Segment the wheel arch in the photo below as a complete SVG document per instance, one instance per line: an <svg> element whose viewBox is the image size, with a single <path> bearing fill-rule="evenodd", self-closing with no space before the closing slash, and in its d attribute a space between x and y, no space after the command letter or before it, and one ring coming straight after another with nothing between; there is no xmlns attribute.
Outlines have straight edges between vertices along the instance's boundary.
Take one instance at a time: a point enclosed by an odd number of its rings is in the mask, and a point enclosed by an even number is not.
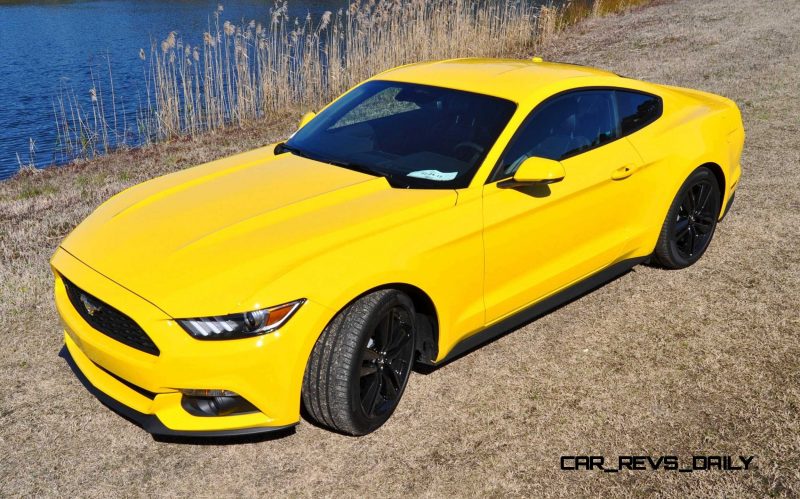
<svg viewBox="0 0 800 499"><path fill-rule="evenodd" d="M399 283L395 283L385 287L396 289L405 293L411 298L417 313L417 328L418 334L415 347L419 355L421 360L431 362L437 357L438 353L439 320L435 304L428 294L420 288L409 284Z"/></svg>
<svg viewBox="0 0 800 499"><path fill-rule="evenodd" d="M714 175L717 181L720 191L721 197L724 197L726 192L726 180L724 172L720 165L716 163L712 162L707 162L699 166L705 167L710 169Z"/></svg>
<svg viewBox="0 0 800 499"><path fill-rule="evenodd" d="M720 211L717 215L718 219L722 217L726 207L727 193L727 185L724 171L720 165L714 162L707 162L700 165L700 167L706 167L713 173L718 185L720 194Z"/></svg>
<svg viewBox="0 0 800 499"><path fill-rule="evenodd" d="M361 297L380 290L393 289L403 292L411 299L417 314L417 330L418 334L415 347L421 361L430 363L437 357L439 346L439 317L435 303L428 293L417 286L402 282L394 282L373 287L355 296L340 309L337 314Z"/></svg>

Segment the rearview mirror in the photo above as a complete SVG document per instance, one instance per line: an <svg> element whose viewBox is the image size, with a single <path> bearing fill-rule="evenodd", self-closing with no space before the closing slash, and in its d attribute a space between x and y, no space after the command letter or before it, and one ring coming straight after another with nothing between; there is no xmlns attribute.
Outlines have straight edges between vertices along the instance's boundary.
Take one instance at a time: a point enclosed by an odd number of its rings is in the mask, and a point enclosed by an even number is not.
<svg viewBox="0 0 800 499"><path fill-rule="evenodd" d="M298 129L302 128L316 116L316 113L312 111L308 111L310 112L305 113L301 119L299 123Z"/></svg>
<svg viewBox="0 0 800 499"><path fill-rule="evenodd" d="M558 161L548 159L539 157L530 157L522 162L514 174L513 178L499 183L498 187L515 187L538 184L550 184L563 180L566 174L563 165Z"/></svg>

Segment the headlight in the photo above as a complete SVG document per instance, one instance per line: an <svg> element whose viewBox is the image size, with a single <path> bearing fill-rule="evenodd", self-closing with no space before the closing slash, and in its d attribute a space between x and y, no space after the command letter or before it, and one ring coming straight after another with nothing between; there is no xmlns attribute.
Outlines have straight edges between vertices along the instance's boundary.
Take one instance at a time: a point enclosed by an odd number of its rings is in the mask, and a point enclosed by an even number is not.
<svg viewBox="0 0 800 499"><path fill-rule="evenodd" d="M274 331L285 323L306 300L303 299L273 307L243 313L211 317L183 319L176 320L193 338L207 340L242 338L264 334Z"/></svg>

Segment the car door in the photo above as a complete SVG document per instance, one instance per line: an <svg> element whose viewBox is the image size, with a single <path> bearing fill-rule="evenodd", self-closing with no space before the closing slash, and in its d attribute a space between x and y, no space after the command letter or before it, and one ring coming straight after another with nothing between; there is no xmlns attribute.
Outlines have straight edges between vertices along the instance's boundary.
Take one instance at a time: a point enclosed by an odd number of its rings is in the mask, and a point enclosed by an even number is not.
<svg viewBox="0 0 800 499"><path fill-rule="evenodd" d="M523 308L613 263L622 256L629 238L628 226L636 210L626 202L637 187L629 175L640 165L640 158L627 139L621 138L614 96L612 90L578 90L559 95L537 106L508 145L483 193L485 272L484 296L487 322L491 323ZM565 179L553 184L511 188L503 187L502 180L510 178L523 160L534 156L561 161L566 173Z"/></svg>

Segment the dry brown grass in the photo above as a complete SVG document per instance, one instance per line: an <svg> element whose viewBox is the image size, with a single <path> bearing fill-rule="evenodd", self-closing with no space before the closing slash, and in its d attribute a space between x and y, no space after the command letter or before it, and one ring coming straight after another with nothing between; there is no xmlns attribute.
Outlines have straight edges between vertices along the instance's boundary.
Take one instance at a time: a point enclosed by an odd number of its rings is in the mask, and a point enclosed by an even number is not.
<svg viewBox="0 0 800 499"><path fill-rule="evenodd" d="M800 249L797 238L800 225L800 5L793 0L676 0L578 25L559 36L545 54L547 58L596 65L635 77L711 90L734 98L742 108L748 135L743 161L745 169L735 208L719 229L707 254L695 267L674 273L644 267L431 374L414 376L394 418L376 434L357 439L331 434L304 422L289 438L225 447L160 443L108 410L86 392L57 355L62 339L52 301L47 260L61 238L102 200L126 186L152 176L271 141L292 129L294 116L266 125L163 144L67 168L23 175L0 185L0 327L4 340L0 374L0 495L289 495L630 496L797 496L800 492ZM558 456L569 453L734 454L756 454L754 471L693 473L631 472L615 474L558 471Z"/></svg>

